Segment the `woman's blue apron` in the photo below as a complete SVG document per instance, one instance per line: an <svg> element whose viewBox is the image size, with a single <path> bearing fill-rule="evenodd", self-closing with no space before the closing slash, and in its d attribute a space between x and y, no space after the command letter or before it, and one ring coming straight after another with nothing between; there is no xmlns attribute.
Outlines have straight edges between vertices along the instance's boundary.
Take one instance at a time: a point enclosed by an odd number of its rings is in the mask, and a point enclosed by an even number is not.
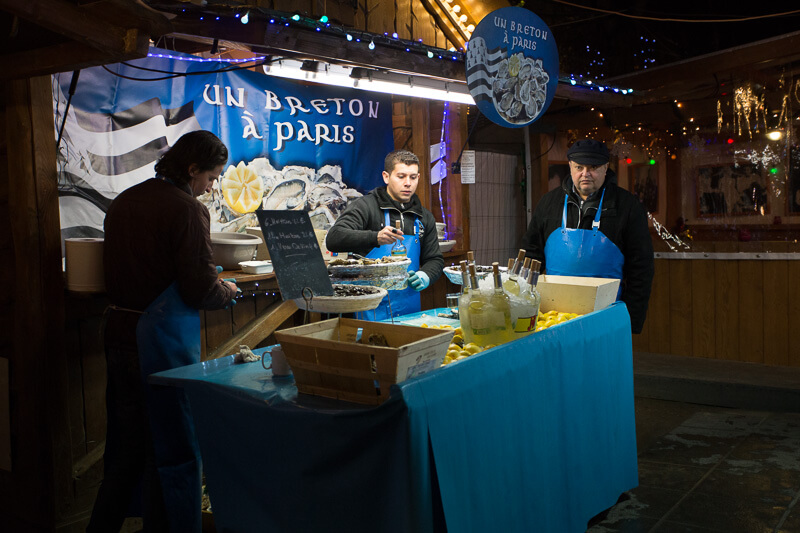
<svg viewBox="0 0 800 533"><path fill-rule="evenodd" d="M420 293L408 285L404 290L390 290L388 295L381 302L375 310L365 311L357 314L358 319L378 321L420 311L421 307ZM407 250L407 258L412 261L407 269L415 271L419 270L421 253L420 232L420 219L415 216L414 235L405 235L403 242ZM385 256L391 256L392 243L374 248L365 256L372 259L379 259ZM385 210L385 225L390 226L389 210Z"/></svg>
<svg viewBox="0 0 800 533"><path fill-rule="evenodd" d="M147 383L147 377L153 373L200 362L200 345L201 333L199 311L184 304L177 288L177 283L173 284L151 303L139 318L136 331L142 379L145 387L148 412L155 451L156 464L161 482L164 502L172 531L202 531L201 505L202 477L200 455L189 406L185 393L179 388L154 386Z"/></svg>
<svg viewBox="0 0 800 533"><path fill-rule="evenodd" d="M605 190L604 188L591 230L566 228L568 196L565 196L561 228L552 232L545 243L545 266L547 274L557 275L622 279L624 259L623 254L615 244L599 230L601 213ZM619 297L621 290L621 286L617 296Z"/></svg>

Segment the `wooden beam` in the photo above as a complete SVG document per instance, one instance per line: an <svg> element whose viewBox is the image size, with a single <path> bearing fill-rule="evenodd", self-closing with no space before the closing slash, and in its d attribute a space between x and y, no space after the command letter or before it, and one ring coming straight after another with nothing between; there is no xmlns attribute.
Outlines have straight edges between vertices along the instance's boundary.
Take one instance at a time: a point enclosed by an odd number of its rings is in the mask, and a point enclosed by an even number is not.
<svg viewBox="0 0 800 533"><path fill-rule="evenodd" d="M19 79L70 71L106 64L146 57L149 49L149 38L140 34L137 37L137 46L133 50L122 53L98 50L80 43L70 42L9 55L0 55L0 80Z"/></svg>
<svg viewBox="0 0 800 533"><path fill-rule="evenodd" d="M420 0L423 5L433 18L436 24L445 35L450 42L457 48L464 49L466 45L465 39L454 25L447 14L439 5L436 0Z"/></svg>
<svg viewBox="0 0 800 533"><path fill-rule="evenodd" d="M275 331L282 323L293 315L298 309L297 305L291 300L277 302L269 307L265 312L252 320L232 337L209 354L208 359L214 359L237 353L240 345L256 346Z"/></svg>
<svg viewBox="0 0 800 533"><path fill-rule="evenodd" d="M119 55L137 51L139 44L139 31L135 28L127 28L92 15L90 12L64 0L0 0L0 9L42 27L65 36L73 40L112 55Z"/></svg>
<svg viewBox="0 0 800 533"><path fill-rule="evenodd" d="M69 442L67 368L64 353L64 292L61 251L52 97L51 77L37 77L4 84L5 120L5 137L7 144L7 170L9 177L9 204L15 266L15 286L13 332L13 356L10 360L12 391L25 391L26 401L13 402L12 430L16 442L12 477L4 478L14 484L13 494L0 508L0 514L13 515L30 520L31 528L53 523L56 512L64 501L59 498L71 489L71 447Z"/></svg>
<svg viewBox="0 0 800 533"><path fill-rule="evenodd" d="M428 58L426 54L407 52L403 49L378 45L375 50L369 50L365 43L353 41L349 42L341 36L276 24L270 24L264 19L251 17L251 21L246 25L236 22L221 20L212 27L202 21L179 17L173 20L174 36L193 35L232 41L248 45L262 53L281 54L319 59L339 63L383 69L450 80L466 81L463 62Z"/></svg>

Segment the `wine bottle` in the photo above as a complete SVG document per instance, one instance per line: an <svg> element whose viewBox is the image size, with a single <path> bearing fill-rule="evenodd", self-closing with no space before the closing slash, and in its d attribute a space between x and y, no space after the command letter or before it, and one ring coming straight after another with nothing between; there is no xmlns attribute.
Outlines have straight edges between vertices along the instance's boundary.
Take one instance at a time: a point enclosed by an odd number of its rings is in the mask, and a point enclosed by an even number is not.
<svg viewBox="0 0 800 533"><path fill-rule="evenodd" d="M508 279L503 283L503 287L509 294L518 295L520 290L519 281L518 279L520 270L523 264L525 257L525 249L520 249L517 257L509 267L508 272Z"/></svg>
<svg viewBox="0 0 800 533"><path fill-rule="evenodd" d="M492 326L491 339L491 344L502 344L512 339L511 312L510 299L504 290L498 262L493 262L492 267L494 282L494 290L490 301L491 311L491 322Z"/></svg>
<svg viewBox="0 0 800 533"><path fill-rule="evenodd" d="M528 257L525 257L522 267L520 268L519 277L522 279L527 279L529 271L529 269L532 259Z"/></svg>
<svg viewBox="0 0 800 533"><path fill-rule="evenodd" d="M470 276L470 298L468 308L469 322L473 339L471 341L481 346L485 346L491 343L492 326L488 299L481 293L474 263L468 265Z"/></svg>
<svg viewBox="0 0 800 533"><path fill-rule="evenodd" d="M460 261L462 284L462 289L458 304L460 325L462 329L462 336L464 340L464 344L475 341L470 324L469 314L470 294L470 284L467 260Z"/></svg>
<svg viewBox="0 0 800 533"><path fill-rule="evenodd" d="M518 310L519 315L514 324L514 336L517 338L527 335L535 331L541 301L541 297L536 286L538 279L540 262L536 260L532 260L527 279L526 289L521 294L523 304Z"/></svg>
<svg viewBox="0 0 800 533"><path fill-rule="evenodd" d="M391 249L391 256L394 258L405 258L407 255L407 250L404 244L404 240L400 239L394 243ZM396 228L402 236L401 222L399 219L395 223Z"/></svg>

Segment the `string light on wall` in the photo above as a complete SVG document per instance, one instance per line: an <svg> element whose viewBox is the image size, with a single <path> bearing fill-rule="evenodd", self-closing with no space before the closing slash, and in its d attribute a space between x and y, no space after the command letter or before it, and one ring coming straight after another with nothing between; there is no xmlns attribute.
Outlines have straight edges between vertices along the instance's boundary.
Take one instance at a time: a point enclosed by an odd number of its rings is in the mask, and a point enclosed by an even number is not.
<svg viewBox="0 0 800 533"><path fill-rule="evenodd" d="M584 80L582 75L574 76L576 75L569 75L571 76L558 78L560 83L568 83L573 86L579 86L598 91L603 92L607 90L616 93L620 93L624 95L631 94L634 92L632 88L622 88L599 84L590 79Z"/></svg>
<svg viewBox="0 0 800 533"><path fill-rule="evenodd" d="M462 38L466 41L470 39L475 27L474 22L469 20L469 16L462 10L462 6L454 2L454 0L437 0L438 5L443 9L452 23L460 33Z"/></svg>

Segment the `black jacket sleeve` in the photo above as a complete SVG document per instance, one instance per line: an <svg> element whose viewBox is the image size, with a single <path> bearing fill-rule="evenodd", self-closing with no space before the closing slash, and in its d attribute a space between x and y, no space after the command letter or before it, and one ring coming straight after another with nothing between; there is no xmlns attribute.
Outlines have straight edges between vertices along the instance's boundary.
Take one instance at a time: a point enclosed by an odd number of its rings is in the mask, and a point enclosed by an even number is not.
<svg viewBox="0 0 800 533"><path fill-rule="evenodd" d="M554 202L552 198L553 194L548 194L538 203L526 233L523 238L522 246L526 251L526 256L538 260L541 264L540 271L543 272L546 267L544 250L546 242L550 232L550 226L553 224L548 224L548 220L552 218L553 214L551 213ZM563 195L561 199L563 202Z"/></svg>
<svg viewBox="0 0 800 533"><path fill-rule="evenodd" d="M631 319L631 325L632 333L641 333L645 321L654 273L654 252L646 214L641 204L635 200L630 202L630 216L623 229L625 248L621 250L625 259L623 269L623 287L620 299L626 303Z"/></svg>
<svg viewBox="0 0 800 533"><path fill-rule="evenodd" d="M424 234L421 242L420 261L420 271L424 272L429 277L431 285L441 276L444 266L444 262L443 255L439 246L438 235L433 214L424 209L422 222L424 229Z"/></svg>
<svg viewBox="0 0 800 533"><path fill-rule="evenodd" d="M352 252L365 255L372 249L378 246L378 235L379 229L374 229L373 212L378 211L377 204L371 207L370 203L375 203L374 199L367 195L350 202L345 210L338 218L326 235L326 246L329 251L337 253L342 252Z"/></svg>

